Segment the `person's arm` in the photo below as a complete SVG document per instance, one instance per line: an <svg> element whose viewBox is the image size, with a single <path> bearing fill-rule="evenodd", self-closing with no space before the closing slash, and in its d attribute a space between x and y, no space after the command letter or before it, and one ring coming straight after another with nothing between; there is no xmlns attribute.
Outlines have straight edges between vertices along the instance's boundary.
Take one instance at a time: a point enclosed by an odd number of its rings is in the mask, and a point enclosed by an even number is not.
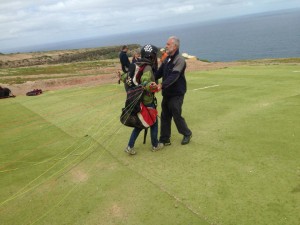
<svg viewBox="0 0 300 225"><path fill-rule="evenodd" d="M153 82L152 77L153 79L153 75L152 73L151 68L150 66L146 66L144 69L143 74L141 77L141 83L144 87L146 91L150 91L149 87L151 82Z"/></svg>
<svg viewBox="0 0 300 225"><path fill-rule="evenodd" d="M155 80L157 80L161 78L162 78L165 64L161 64L159 68L156 72L155 75Z"/></svg>
<svg viewBox="0 0 300 225"><path fill-rule="evenodd" d="M144 87L144 89L148 92L156 92L158 91L157 86L154 79L154 75L150 66L147 66L144 70L141 79L141 83Z"/></svg>
<svg viewBox="0 0 300 225"><path fill-rule="evenodd" d="M125 61L126 62L125 65L128 69L130 65L131 64L127 55L125 55L126 58Z"/></svg>

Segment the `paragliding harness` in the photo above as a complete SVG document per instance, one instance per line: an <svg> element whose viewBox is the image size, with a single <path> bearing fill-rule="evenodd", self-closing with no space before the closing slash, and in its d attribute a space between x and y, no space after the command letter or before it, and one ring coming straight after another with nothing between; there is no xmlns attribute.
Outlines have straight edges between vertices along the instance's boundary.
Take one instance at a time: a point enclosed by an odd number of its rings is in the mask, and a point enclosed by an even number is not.
<svg viewBox="0 0 300 225"><path fill-rule="evenodd" d="M144 135L144 139L143 143L146 144L146 139L148 128L156 122L157 112L156 108L150 107L145 106L142 101L146 91L145 90L143 84L141 84L141 78L143 74L143 71L147 65L145 64L140 66L136 64L131 64L125 81L125 85L127 85L126 91L127 95L126 99L125 106L122 111L120 118L121 123L127 126L136 128L145 129ZM154 104L156 107L156 100L154 97Z"/></svg>

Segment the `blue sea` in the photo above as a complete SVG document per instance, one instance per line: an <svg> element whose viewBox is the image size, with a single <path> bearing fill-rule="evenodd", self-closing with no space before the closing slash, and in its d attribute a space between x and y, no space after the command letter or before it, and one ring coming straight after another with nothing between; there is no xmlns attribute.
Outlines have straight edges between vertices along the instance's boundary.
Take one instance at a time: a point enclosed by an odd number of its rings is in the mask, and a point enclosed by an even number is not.
<svg viewBox="0 0 300 225"><path fill-rule="evenodd" d="M179 37L181 41L181 45L180 49L181 53L185 52L191 55L194 55L201 59L205 59L211 61L231 61L247 59L272 58L300 57L300 7L299 9L270 12L232 18L223 20L197 23L141 32L80 40L53 44L41 47L34 50L48 50L61 49L84 48L129 44L140 44L142 45L150 43L163 48L168 38L168 37L174 35Z"/></svg>

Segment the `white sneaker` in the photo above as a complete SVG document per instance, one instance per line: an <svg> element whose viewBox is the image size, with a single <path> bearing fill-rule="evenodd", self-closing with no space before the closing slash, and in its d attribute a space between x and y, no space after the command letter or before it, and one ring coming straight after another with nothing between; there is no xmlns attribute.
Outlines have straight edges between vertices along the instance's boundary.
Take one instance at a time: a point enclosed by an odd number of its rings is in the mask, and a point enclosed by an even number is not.
<svg viewBox="0 0 300 225"><path fill-rule="evenodd" d="M158 144L155 148L153 145L152 150L152 151L156 151L161 150L164 146L164 144L162 143L158 143Z"/></svg>
<svg viewBox="0 0 300 225"><path fill-rule="evenodd" d="M131 155L135 155L136 153L137 152L133 149L135 148L130 148L128 145L124 150L125 152Z"/></svg>

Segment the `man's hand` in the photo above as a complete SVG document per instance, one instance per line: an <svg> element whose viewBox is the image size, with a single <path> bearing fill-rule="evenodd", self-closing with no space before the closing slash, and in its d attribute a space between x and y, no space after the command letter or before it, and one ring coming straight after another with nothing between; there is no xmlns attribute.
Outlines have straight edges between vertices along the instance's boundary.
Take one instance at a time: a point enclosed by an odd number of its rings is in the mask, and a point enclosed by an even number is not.
<svg viewBox="0 0 300 225"><path fill-rule="evenodd" d="M155 82L151 82L150 85L150 91L153 92L159 92L161 89L161 84L156 84Z"/></svg>
<svg viewBox="0 0 300 225"><path fill-rule="evenodd" d="M157 84L155 82L151 82L149 86L150 91L152 92L156 92L157 90Z"/></svg>

